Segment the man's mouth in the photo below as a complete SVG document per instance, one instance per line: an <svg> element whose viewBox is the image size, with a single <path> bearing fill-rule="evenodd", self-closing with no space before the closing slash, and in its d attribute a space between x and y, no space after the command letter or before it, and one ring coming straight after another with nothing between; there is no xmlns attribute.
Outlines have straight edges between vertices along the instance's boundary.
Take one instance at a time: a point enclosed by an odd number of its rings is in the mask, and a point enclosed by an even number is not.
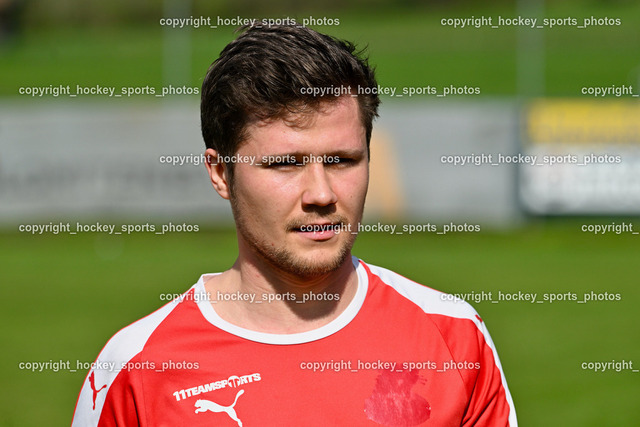
<svg viewBox="0 0 640 427"><path fill-rule="evenodd" d="M334 232L340 228L341 223L337 222L328 222L326 223L315 223L303 224L297 227L293 228L293 231L307 233L320 233L330 231Z"/></svg>

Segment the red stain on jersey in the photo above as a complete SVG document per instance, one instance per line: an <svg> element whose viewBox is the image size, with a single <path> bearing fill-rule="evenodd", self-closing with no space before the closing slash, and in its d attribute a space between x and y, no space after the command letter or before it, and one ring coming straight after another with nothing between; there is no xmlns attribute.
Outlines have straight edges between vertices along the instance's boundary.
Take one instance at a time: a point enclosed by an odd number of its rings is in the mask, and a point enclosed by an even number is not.
<svg viewBox="0 0 640 427"><path fill-rule="evenodd" d="M386 426L414 426L422 423L429 419L431 408L427 400L412 391L413 386L417 384L420 378L416 370L410 370L401 372L389 371L384 371L379 374L372 394L365 402L365 412L370 420Z"/></svg>
<svg viewBox="0 0 640 427"><path fill-rule="evenodd" d="M484 322L483 321L480 316L476 314L475 316L480 322Z"/></svg>

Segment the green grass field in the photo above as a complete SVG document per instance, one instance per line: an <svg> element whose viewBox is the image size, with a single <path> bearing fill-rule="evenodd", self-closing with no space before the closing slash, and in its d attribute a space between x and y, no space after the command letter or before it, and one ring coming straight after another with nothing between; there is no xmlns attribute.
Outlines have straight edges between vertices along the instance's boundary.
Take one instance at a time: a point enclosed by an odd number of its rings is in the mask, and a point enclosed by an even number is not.
<svg viewBox="0 0 640 427"><path fill-rule="evenodd" d="M502 293L528 292L545 293L573 292L581 296L586 291L620 293L621 301L585 303L567 302L536 304L525 302L481 302L474 305L489 327L500 354L522 426L631 426L640 416L637 400L640 390L640 374L629 371L599 373L581 369L582 362L633 360L640 368L640 337L636 312L640 294L637 284L638 237L630 234L596 236L579 231L579 222L542 223L510 232L481 232L476 234L391 236L383 234L361 234L353 252L370 263L385 266L424 284L451 293L485 292ZM3 384L0 394L0 412L3 426L64 425L70 423L75 401L86 372L30 372L18 369L19 362L61 360L92 362L108 338L117 330L163 305L159 293L181 293L193 284L202 272L220 271L230 266L236 255L234 230L210 230L194 234L109 236L83 235L33 236L12 233L0 235L0 255L3 259L1 324L4 350L0 367Z"/></svg>

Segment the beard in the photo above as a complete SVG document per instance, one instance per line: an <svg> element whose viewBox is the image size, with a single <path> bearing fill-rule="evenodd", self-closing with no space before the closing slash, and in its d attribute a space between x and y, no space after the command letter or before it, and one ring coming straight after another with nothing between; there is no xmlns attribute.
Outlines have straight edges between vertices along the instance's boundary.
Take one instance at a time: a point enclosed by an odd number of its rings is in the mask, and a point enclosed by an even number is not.
<svg viewBox="0 0 640 427"><path fill-rule="evenodd" d="M276 269L304 279L311 279L323 276L340 268L349 257L357 235L350 233L346 233L346 238L342 238L336 251L327 258L320 258L311 256L307 257L300 256L283 244L279 246L271 243L255 224L251 224L247 216L248 208L239 206L236 199L231 197L231 205L236 224L237 232L263 260ZM322 215L317 213L310 218L291 220L284 225L285 232L289 233L302 225L311 223L315 221L328 221L334 224L347 225L347 220L344 216L332 214ZM335 234L335 238L340 238L340 234Z"/></svg>

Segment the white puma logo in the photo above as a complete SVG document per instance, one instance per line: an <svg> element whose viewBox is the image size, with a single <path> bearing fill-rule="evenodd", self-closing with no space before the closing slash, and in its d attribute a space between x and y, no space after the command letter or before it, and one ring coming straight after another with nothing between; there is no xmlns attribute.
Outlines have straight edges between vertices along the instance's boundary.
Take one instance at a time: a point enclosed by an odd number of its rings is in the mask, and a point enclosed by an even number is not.
<svg viewBox="0 0 640 427"><path fill-rule="evenodd" d="M244 390L239 390L232 405L228 406L223 406L211 401L207 400L198 400L194 403L196 408L195 413L199 413L208 411L217 412L225 412L233 420L237 422L239 427L242 427L242 423L238 417L235 411L234 407L240 395L244 394Z"/></svg>

